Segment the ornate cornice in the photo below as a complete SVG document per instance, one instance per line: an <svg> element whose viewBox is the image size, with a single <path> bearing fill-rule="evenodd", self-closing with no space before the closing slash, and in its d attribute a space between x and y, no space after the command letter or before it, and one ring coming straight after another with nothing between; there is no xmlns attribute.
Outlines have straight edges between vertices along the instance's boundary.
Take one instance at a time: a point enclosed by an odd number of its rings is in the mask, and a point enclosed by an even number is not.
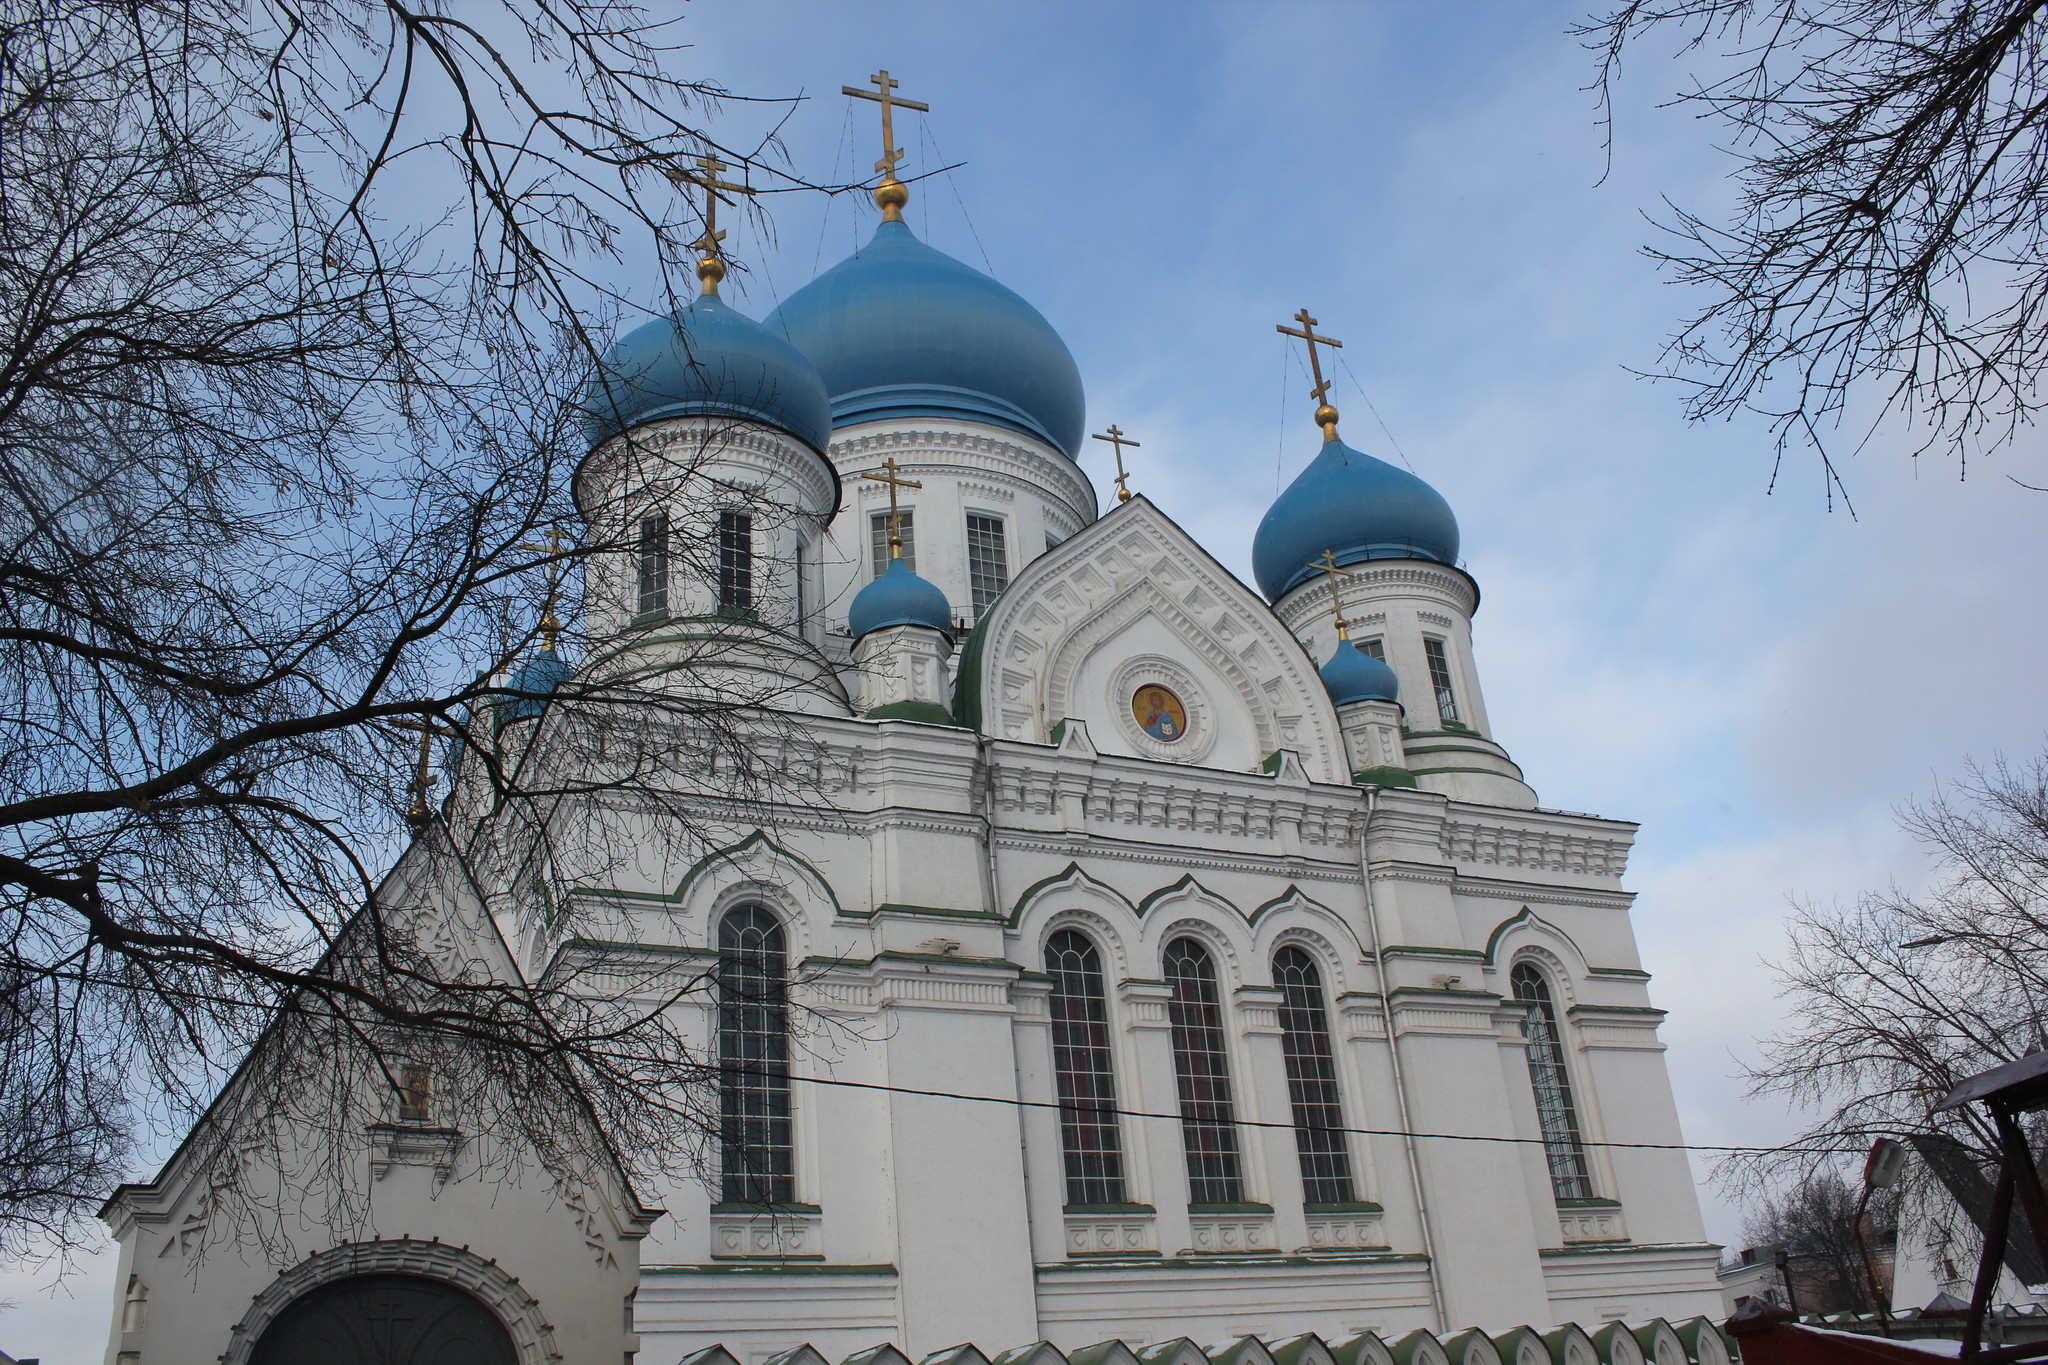
<svg viewBox="0 0 2048 1365"><path fill-rule="evenodd" d="M995 479L1053 499L1076 528L1094 520L1098 510L1093 486L1070 459L1019 439L1000 437L983 432L943 428L873 426L848 428L850 435L833 441L829 454L843 473L856 473L891 454L908 470L941 471L963 479Z"/></svg>

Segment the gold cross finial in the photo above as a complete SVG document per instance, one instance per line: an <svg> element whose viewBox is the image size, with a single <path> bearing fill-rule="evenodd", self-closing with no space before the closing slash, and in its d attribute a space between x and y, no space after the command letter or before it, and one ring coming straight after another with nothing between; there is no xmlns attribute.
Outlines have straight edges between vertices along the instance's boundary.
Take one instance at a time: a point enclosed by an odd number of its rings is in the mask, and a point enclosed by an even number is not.
<svg viewBox="0 0 2048 1365"><path fill-rule="evenodd" d="M889 530L890 558L892 562L901 558L900 515L898 504L898 488L922 489L922 483L900 477L898 464L891 455L883 462L882 473L864 472L859 477L863 479L882 483L888 486L890 499Z"/></svg>
<svg viewBox="0 0 2048 1365"><path fill-rule="evenodd" d="M1141 448L1141 443L1129 439L1113 424L1107 428L1107 434L1092 434L1092 439L1103 440L1112 444L1115 450L1117 470L1115 481L1118 486L1118 502L1127 502L1132 496L1126 486L1127 476L1121 456L1122 448L1127 445L1133 448Z"/></svg>
<svg viewBox="0 0 2048 1365"><path fill-rule="evenodd" d="M544 640L544 648L551 651L556 648L562 625L556 615L562 576L562 565L557 561L550 561L546 571L547 590L543 617L540 624ZM557 557L572 543L563 534L559 526L551 524L545 534L548 545L521 544L517 548L531 552Z"/></svg>
<svg viewBox="0 0 2048 1365"><path fill-rule="evenodd" d="M389 722L396 728L418 732L420 736L420 747L415 774L407 788L413 799L406 815L407 822L416 830L423 828L429 820L428 792L436 780L431 771L431 745L433 736L450 733L428 721L399 718Z"/></svg>
<svg viewBox="0 0 2048 1365"><path fill-rule="evenodd" d="M893 130L893 109L899 107L920 112L929 112L929 105L897 97L892 92L901 85L884 68L869 79L880 93L851 87L841 87L844 94L880 103L881 109L883 154L874 167L883 174L883 182L874 192L875 202L882 211L884 221L901 221L901 209L908 201L908 192L897 176L897 166L904 157L902 150L896 147Z"/></svg>
<svg viewBox="0 0 2048 1365"><path fill-rule="evenodd" d="M1339 641L1348 640L1348 624L1342 615L1339 587L1341 579L1354 576L1355 571L1337 566L1332 549L1327 549L1313 567L1327 576L1332 602L1333 617Z"/></svg>
<svg viewBox="0 0 2048 1365"><path fill-rule="evenodd" d="M1323 376L1316 346L1322 345L1341 349L1343 342L1315 333L1317 322L1304 307L1293 316L1303 325L1298 329L1277 324L1276 332L1302 339L1307 343L1307 350L1315 380L1311 395L1318 403L1314 419L1323 430L1326 442L1337 440L1338 411L1325 400L1330 383Z"/></svg>
<svg viewBox="0 0 2048 1365"><path fill-rule="evenodd" d="M713 153L708 152L696 159L701 171L695 173L670 169L665 172L678 187L693 186L703 189L705 194L704 215L705 233L692 245L702 253L696 269L704 294L717 295L719 283L726 274L721 243L726 234L716 226L717 207L727 193L753 195L759 191L746 186L728 183L719 179L718 172L729 168Z"/></svg>

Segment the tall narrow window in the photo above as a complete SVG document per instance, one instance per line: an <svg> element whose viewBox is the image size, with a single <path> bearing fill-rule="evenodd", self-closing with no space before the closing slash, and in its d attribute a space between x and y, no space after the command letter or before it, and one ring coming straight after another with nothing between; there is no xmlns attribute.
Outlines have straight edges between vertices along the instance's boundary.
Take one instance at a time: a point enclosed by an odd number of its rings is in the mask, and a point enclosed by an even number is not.
<svg viewBox="0 0 2048 1365"><path fill-rule="evenodd" d="M1244 1197L1216 973L1209 952L1193 939L1181 938L1167 946L1164 969L1172 989L1169 1012L1191 1203L1238 1203Z"/></svg>
<svg viewBox="0 0 2048 1365"><path fill-rule="evenodd" d="M667 610L669 575L669 524L666 512L656 511L642 516L639 521L636 557L637 581L636 611L641 614Z"/></svg>
<svg viewBox="0 0 2048 1365"><path fill-rule="evenodd" d="M795 621L799 632L805 626L808 613L808 583L811 549L809 542L799 541L796 549L795 562Z"/></svg>
<svg viewBox="0 0 2048 1365"><path fill-rule="evenodd" d="M1107 1017L1105 984L1096 947L1080 932L1062 929L1047 941L1046 966L1053 983L1051 998L1052 1038L1065 1167L1066 1201L1070 1204L1122 1203L1126 1199Z"/></svg>
<svg viewBox="0 0 2048 1365"><path fill-rule="evenodd" d="M890 562L889 529L890 514L885 511L870 515L872 574L878 577L887 571ZM899 536L901 543L901 556L908 571L916 573L915 530L914 509L900 509L898 516Z"/></svg>
<svg viewBox="0 0 2048 1365"><path fill-rule="evenodd" d="M1319 972L1312 958L1299 947L1286 947L1274 957L1274 980L1283 993L1280 1014L1283 1051L1306 1203L1349 1203L1355 1197L1328 1021Z"/></svg>
<svg viewBox="0 0 2048 1365"><path fill-rule="evenodd" d="M762 906L736 906L720 921L716 978L720 1090L722 1196L726 1201L752 1203L790 1202L794 1197L784 934L778 923Z"/></svg>
<svg viewBox="0 0 2048 1365"><path fill-rule="evenodd" d="M1440 718L1443 722L1458 722L1459 717L1450 669L1443 640L1425 636L1423 644Z"/></svg>
<svg viewBox="0 0 2048 1365"><path fill-rule="evenodd" d="M1523 1025L1526 1057L1554 1194L1559 1199L1591 1198L1593 1192L1568 1073L1562 1039L1548 982L1537 967L1525 962L1514 967L1510 977L1515 998L1528 1006Z"/></svg>
<svg viewBox="0 0 2048 1365"><path fill-rule="evenodd" d="M1005 525L1000 517L969 513L966 518L969 568L973 612L977 621L1006 587L1008 580L1008 565Z"/></svg>
<svg viewBox="0 0 2048 1365"><path fill-rule="evenodd" d="M718 533L719 564L718 603L720 608L751 608L753 604L753 518L749 513L727 511L720 514Z"/></svg>

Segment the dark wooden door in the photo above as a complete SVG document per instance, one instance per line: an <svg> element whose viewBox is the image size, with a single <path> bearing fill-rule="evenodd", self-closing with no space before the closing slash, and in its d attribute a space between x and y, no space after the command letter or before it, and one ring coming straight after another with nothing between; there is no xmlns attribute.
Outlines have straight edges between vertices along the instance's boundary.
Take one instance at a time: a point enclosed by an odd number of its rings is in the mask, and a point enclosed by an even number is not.
<svg viewBox="0 0 2048 1365"><path fill-rule="evenodd" d="M328 1283L295 1300L264 1332L253 1353L251 1365L516 1365L516 1353L508 1332L491 1311L465 1291L438 1281L406 1275L366 1275Z"/></svg>

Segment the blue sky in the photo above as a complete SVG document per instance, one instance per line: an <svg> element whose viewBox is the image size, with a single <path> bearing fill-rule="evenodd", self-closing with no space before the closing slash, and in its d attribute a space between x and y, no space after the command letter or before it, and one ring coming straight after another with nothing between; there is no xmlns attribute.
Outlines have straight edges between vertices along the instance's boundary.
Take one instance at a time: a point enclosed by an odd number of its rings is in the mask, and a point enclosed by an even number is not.
<svg viewBox="0 0 2048 1365"><path fill-rule="evenodd" d="M922 237L1017 288L1066 336L1088 385L1091 431L1114 421L1140 441L1132 482L1243 575L1257 517L1314 452L1303 379L1272 326L1305 305L1346 345L1333 389L1350 443L1413 468L1450 498L1483 596L1475 642L1495 731L1548 805L1643 822L1629 881L1688 1139L1705 1144L1770 1140L1790 1129L1782 1107L1744 1100L1737 1067L1781 1013L1769 971L1789 899L1850 900L1860 889L1923 879L1922 855L1892 827L1892 808L1978 756L2038 750L2046 732L2048 500L2008 481L2048 484L2039 438L1970 472L1880 441L1845 469L1859 518L1827 509L1816 467L1795 457L1771 495L1769 435L1757 421L1687 427L1674 388L1635 380L1691 301L1638 253L1661 197L1710 210L1732 198L1714 128L1657 105L1684 82L1685 67L1648 46L1627 67L1611 175L1588 93L1591 59L1566 32L1579 8L1541 3L957 3L695 0L684 13L682 66L743 93L812 95L783 130L794 164L818 179L856 179L877 154L873 110L837 93L886 66L933 112L898 125L912 171L967 164L917 189L907 218ZM758 317L873 230L874 210L854 197L775 196L773 245L752 224L729 223L728 248L754 272L726 297ZM0 1282L0 1348L60 1365L100 1359L113 1277L108 1255L49 1296L39 1275ZM1706 1188L1710 1235L1734 1241L1740 1216ZM726 117L736 144L760 112L736 107ZM1106 460L1084 455L1106 496Z"/></svg>

